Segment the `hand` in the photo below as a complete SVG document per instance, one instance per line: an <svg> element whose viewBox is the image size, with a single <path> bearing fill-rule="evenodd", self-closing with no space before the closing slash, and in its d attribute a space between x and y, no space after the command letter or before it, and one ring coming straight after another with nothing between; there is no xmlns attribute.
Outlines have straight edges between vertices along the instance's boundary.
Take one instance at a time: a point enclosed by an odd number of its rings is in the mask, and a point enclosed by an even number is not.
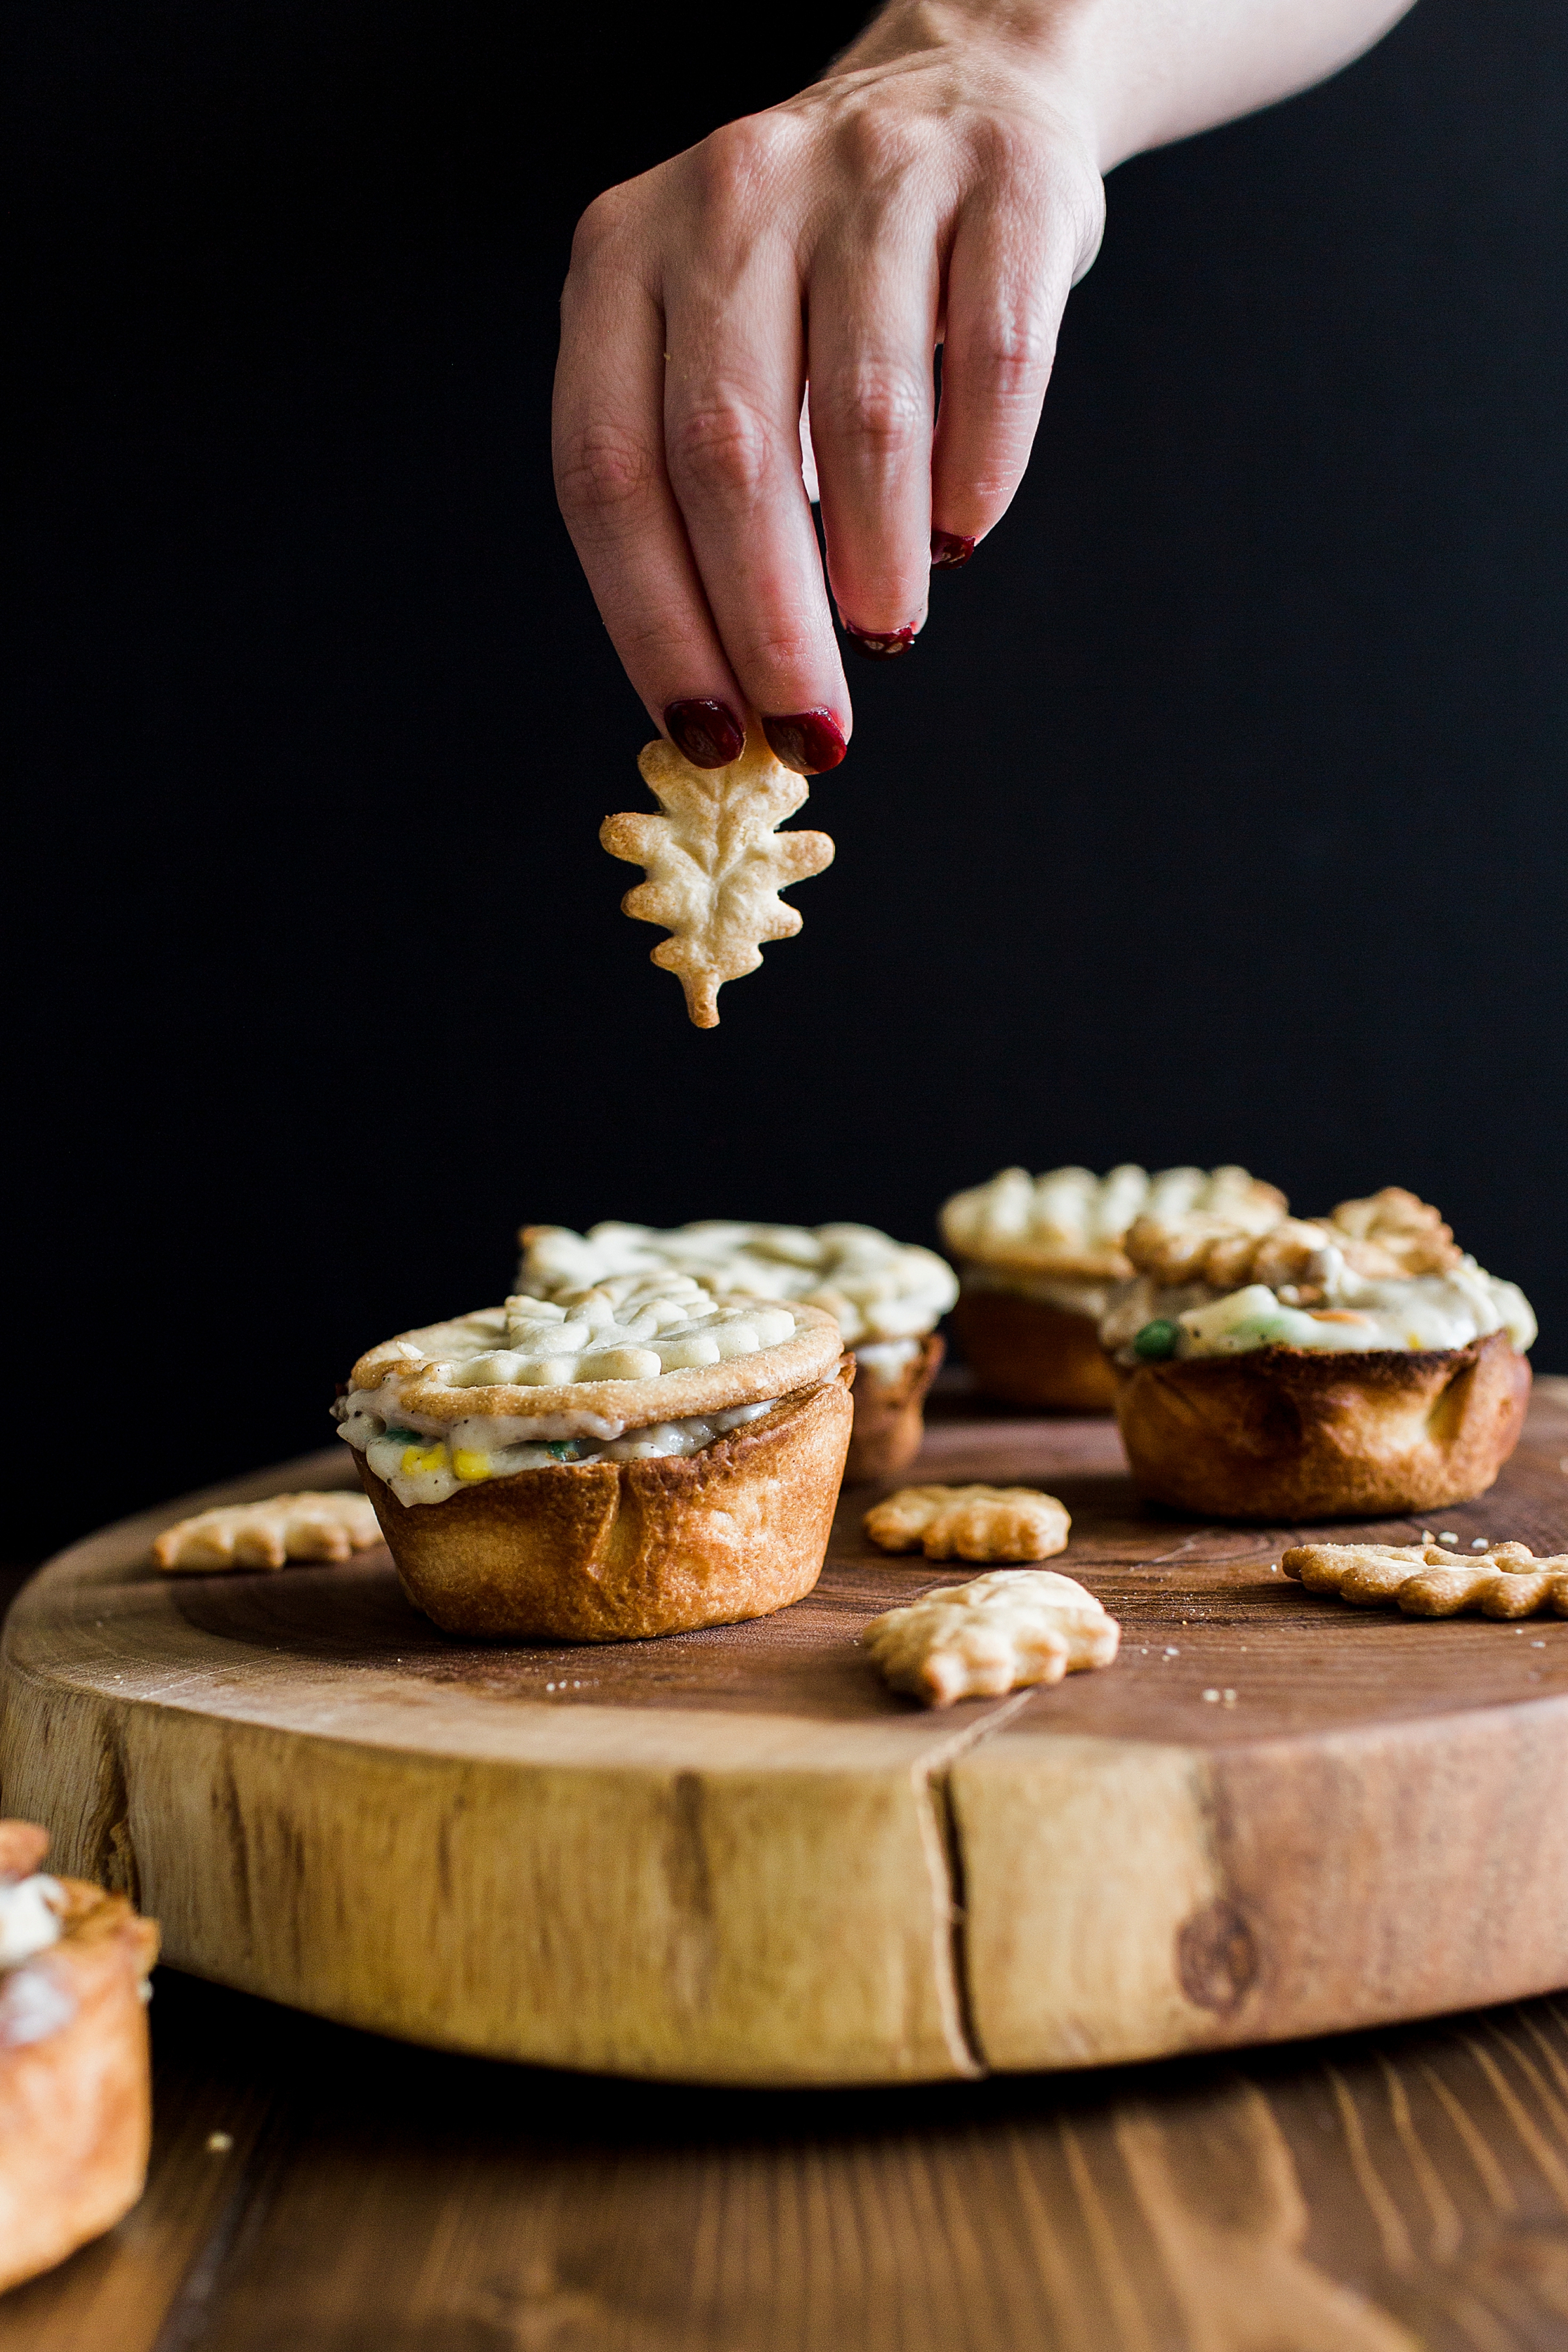
<svg viewBox="0 0 1568 2352"><path fill-rule="evenodd" d="M852 719L801 467L801 395L807 382L830 581L850 641L874 656L904 652L925 621L930 564L960 564L1007 509L1030 456L1067 291L1098 248L1103 199L1089 128L1065 79L968 18L934 47L911 46L934 12L908 9L908 37L887 17L819 84L787 103L719 130L695 149L598 199L580 225L567 289L556 404L557 483L562 509L610 634L651 714L686 755L708 767L737 756L748 712L758 712L776 754L807 774L837 764ZM943 344L941 417L936 415L933 353Z"/></svg>
<svg viewBox="0 0 1568 2352"><path fill-rule="evenodd" d="M779 759L807 774L838 764L852 721L801 468L801 396L807 386L831 590L850 642L873 656L906 652L925 621L930 565L961 565L1007 509L1030 452L1067 293L1096 254L1104 214L1101 173L1129 153L1242 112L1319 79L1378 37L1409 0L894 0L818 84L597 199L580 226L565 294L555 418L557 492L601 611L628 672L656 723L699 766L736 758L754 713ZM943 346L941 410L935 401L934 354Z"/></svg>

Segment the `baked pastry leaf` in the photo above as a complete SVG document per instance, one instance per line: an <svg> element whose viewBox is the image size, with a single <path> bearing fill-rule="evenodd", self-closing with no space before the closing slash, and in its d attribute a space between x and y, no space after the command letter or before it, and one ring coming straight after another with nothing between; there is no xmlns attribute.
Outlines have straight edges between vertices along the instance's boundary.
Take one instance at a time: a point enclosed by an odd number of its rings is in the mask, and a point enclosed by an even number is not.
<svg viewBox="0 0 1568 2352"><path fill-rule="evenodd" d="M1071 1518L1061 1502L1040 1490L1024 1486L1002 1488L977 1483L961 1486L936 1485L904 1487L866 1512L863 1526L868 1538L883 1549L897 1553L922 1550L929 1559L1018 1561L1040 1559L1062 1551L1068 1541Z"/></svg>
<svg viewBox="0 0 1568 2352"><path fill-rule="evenodd" d="M1109 1665L1117 1653L1121 1627L1094 1596L1075 1580L1051 1570L1003 1570L927 1593L914 1604L883 1613L865 1629L862 1643L888 1685L938 1707L970 1696L1000 1696L1014 1688L1058 1682L1068 1673Z"/></svg>
<svg viewBox="0 0 1568 2352"><path fill-rule="evenodd" d="M625 893L621 905L628 916L663 925L672 935L653 950L651 961L679 976L693 1024L706 1028L718 1025L717 992L722 983L758 968L761 943L794 935L801 927L801 916L778 898L779 889L825 870L834 856L834 843L821 832L775 830L809 797L806 779L779 762L756 730L738 760L721 769L699 770L663 739L648 744L639 756L639 770L659 804L659 814L623 813L608 816L601 826L601 844L613 856L645 866L647 879Z"/></svg>
<svg viewBox="0 0 1568 2352"><path fill-rule="evenodd" d="M1285 1551L1280 1563L1284 1573L1314 1591L1328 1592L1357 1606L1396 1605L1407 1614L1435 1617L1476 1612L1495 1619L1513 1620L1552 1611L1568 1618L1568 1553L1536 1558L1524 1544L1507 1542L1469 1558L1430 1542L1415 1545L1303 1545Z"/></svg>
<svg viewBox="0 0 1568 2352"><path fill-rule="evenodd" d="M347 1490L282 1495L252 1503L217 1507L174 1524L161 1534L152 1548L152 1563L164 1571L201 1573L234 1568L281 1569L287 1562L313 1563L340 1562L382 1539L373 1508L365 1495Z"/></svg>

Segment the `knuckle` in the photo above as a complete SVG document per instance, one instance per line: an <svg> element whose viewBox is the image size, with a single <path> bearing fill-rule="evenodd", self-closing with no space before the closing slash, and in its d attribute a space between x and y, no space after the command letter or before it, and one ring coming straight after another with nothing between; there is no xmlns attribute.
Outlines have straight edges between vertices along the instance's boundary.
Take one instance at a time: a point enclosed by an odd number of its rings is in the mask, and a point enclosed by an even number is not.
<svg viewBox="0 0 1568 2352"><path fill-rule="evenodd" d="M668 454L673 474L683 488L698 494L742 503L756 499L769 481L776 464L775 440L766 418L750 403L737 397L713 396L673 420L668 431Z"/></svg>
<svg viewBox="0 0 1568 2352"><path fill-rule="evenodd" d="M555 481L559 503L569 522L610 514L646 497L658 479L658 466L653 453L643 440L622 425L603 418L591 419L561 434L555 456Z"/></svg>
<svg viewBox="0 0 1568 2352"><path fill-rule="evenodd" d="M919 440L928 436L930 428L930 394L908 371L882 366L855 369L829 390L827 425L830 436L866 457L891 457L904 454Z"/></svg>
<svg viewBox="0 0 1568 2352"><path fill-rule="evenodd" d="M635 205L627 186L621 185L603 192L583 211L573 236L570 264L573 273L591 268L620 239L629 224Z"/></svg>
<svg viewBox="0 0 1568 2352"><path fill-rule="evenodd" d="M924 167L932 149L931 125L917 117L911 117L875 101L847 109L838 126L837 140L841 164L864 187L883 192L903 184Z"/></svg>
<svg viewBox="0 0 1568 2352"><path fill-rule="evenodd" d="M696 148L692 161L697 177L699 200L704 209L725 209L769 184L795 150L799 133L791 119L779 113L767 112L741 118L717 128Z"/></svg>

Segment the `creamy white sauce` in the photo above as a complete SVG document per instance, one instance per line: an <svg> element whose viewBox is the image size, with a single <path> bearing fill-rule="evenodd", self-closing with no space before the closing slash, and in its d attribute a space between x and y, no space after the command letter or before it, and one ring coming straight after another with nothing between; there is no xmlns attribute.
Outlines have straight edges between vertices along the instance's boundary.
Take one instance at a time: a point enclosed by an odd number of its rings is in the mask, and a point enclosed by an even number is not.
<svg viewBox="0 0 1568 2352"><path fill-rule="evenodd" d="M854 1351L858 1364L867 1369L884 1385L892 1386L921 1352L922 1339L917 1338L859 1343Z"/></svg>
<svg viewBox="0 0 1568 2352"><path fill-rule="evenodd" d="M54 1944L61 1934L57 1907L64 1898L57 1880L47 1874L36 1874L26 1878L0 1885L0 1969L11 1968Z"/></svg>
<svg viewBox="0 0 1568 2352"><path fill-rule="evenodd" d="M1325 1307L1309 1310L1289 1303L1262 1283L1221 1295L1200 1284L1163 1290L1146 1275L1119 1287L1101 1328L1102 1342L1113 1352L1129 1346L1151 1321L1174 1322L1179 1334L1174 1352L1179 1358L1235 1354L1279 1345L1331 1352L1454 1349L1500 1328L1521 1353L1536 1338L1536 1319L1519 1286L1490 1276L1469 1256L1447 1274L1369 1281L1350 1274L1337 1250L1332 1251L1324 1279Z"/></svg>
<svg viewBox="0 0 1568 2352"><path fill-rule="evenodd" d="M371 1468L405 1506L438 1504L468 1486L561 1463L562 1456L532 1433L515 1438L516 1422L502 1416L472 1416L454 1423L392 1424L364 1408L366 1394L345 1401L357 1409L341 1418L338 1433L364 1455ZM691 1455L770 1411L778 1399L742 1404L716 1413L634 1427L614 1426L596 1442L574 1430L560 1433L578 1442L569 1468L600 1461L621 1461Z"/></svg>

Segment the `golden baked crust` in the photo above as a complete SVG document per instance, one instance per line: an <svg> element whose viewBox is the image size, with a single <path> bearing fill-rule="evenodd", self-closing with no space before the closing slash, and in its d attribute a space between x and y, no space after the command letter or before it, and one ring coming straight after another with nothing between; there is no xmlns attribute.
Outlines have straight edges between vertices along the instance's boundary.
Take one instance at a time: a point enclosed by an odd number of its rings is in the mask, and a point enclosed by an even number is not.
<svg viewBox="0 0 1568 2352"><path fill-rule="evenodd" d="M694 1025L717 1026L719 986L760 966L760 943L792 936L801 929L801 915L778 897L779 889L825 870L834 856L833 842L821 832L774 830L808 798L808 782L776 759L758 730L734 762L716 770L698 770L670 743L656 739L639 754L639 770L659 805L659 813L622 813L604 818L599 838L611 856L645 866L646 879L624 894L622 909L632 918L660 924L672 934L652 951L651 961L679 976Z"/></svg>
<svg viewBox="0 0 1568 2352"><path fill-rule="evenodd" d="M867 1538L881 1549L899 1554L921 1550L934 1559L957 1558L972 1561L1033 1561L1056 1555L1067 1548L1071 1517L1059 1499L1035 1487L931 1485L901 1488L867 1511L862 1524Z"/></svg>
<svg viewBox="0 0 1568 2352"><path fill-rule="evenodd" d="M966 1697L1001 1695L1013 1688L1059 1682L1068 1673L1106 1667L1117 1654L1121 1626L1078 1581L1051 1570L1003 1570L977 1577L963 1586L941 1588L870 1622L862 1636L862 1646L887 1683L933 1706L946 1706Z"/></svg>
<svg viewBox="0 0 1568 2352"><path fill-rule="evenodd" d="M492 1638L592 1642L639 1639L761 1616L800 1598L817 1582L829 1538L851 1430L853 1358L843 1354L835 1379L781 1399L772 1410L695 1454L539 1467L486 1481L434 1506L402 1506L358 1453L354 1455L410 1601L449 1633Z"/></svg>
<svg viewBox="0 0 1568 2352"><path fill-rule="evenodd" d="M965 1288L953 1312L954 1328L978 1387L985 1394L1007 1402L1076 1412L1110 1412L1115 1403L1115 1380L1098 1338L1098 1318L1005 1289Z"/></svg>
<svg viewBox="0 0 1568 2352"><path fill-rule="evenodd" d="M163 1529L151 1549L152 1563L167 1573L204 1573L236 1568L280 1569L287 1563L340 1563L381 1540L375 1517L364 1496L341 1490L282 1495L253 1503L215 1507Z"/></svg>
<svg viewBox="0 0 1568 2352"><path fill-rule="evenodd" d="M1124 1245L1131 1265L1166 1287L1202 1282L1223 1293L1260 1282L1305 1307L1322 1303L1323 1276L1335 1253L1351 1273L1371 1282L1450 1273L1463 1257L1439 1212L1403 1188L1390 1185L1371 1197L1340 1202L1331 1216L1309 1221L1287 1216L1281 1197L1279 1215L1270 1224L1231 1213L1194 1211L1169 1220L1143 1214L1128 1229Z"/></svg>
<svg viewBox="0 0 1568 2352"><path fill-rule="evenodd" d="M844 1475L848 1483L865 1482L894 1476L915 1459L924 1437L923 1404L946 1354L945 1339L934 1332L923 1338L918 1353L888 1382L872 1363L859 1362L853 1394L853 1426Z"/></svg>
<svg viewBox="0 0 1568 2352"><path fill-rule="evenodd" d="M1523 1544L1509 1540L1469 1556L1425 1540L1406 1546L1321 1544L1294 1547L1285 1551L1280 1564L1283 1573L1315 1591L1333 1593L1354 1606L1397 1605L1406 1614L1444 1618L1472 1611L1499 1620L1520 1620L1551 1610L1568 1618L1568 1553L1537 1557Z"/></svg>
<svg viewBox="0 0 1568 2352"><path fill-rule="evenodd" d="M1519 1441L1531 1384L1529 1363L1500 1329L1453 1350L1324 1352L1274 1347L1239 1354L1115 1365L1118 1416L1134 1481L1145 1496L1207 1517L1289 1522L1432 1510L1486 1492Z"/></svg>
<svg viewBox="0 0 1568 2352"><path fill-rule="evenodd" d="M139 2199L144 2183L151 2127L150 2062L143 1982L157 1955L157 1928L135 1914L128 1901L80 1881L64 1880L63 1931L59 1941L0 1975L0 2291L46 2270L116 2223ZM53 2012L61 2021L35 2039L25 2038Z"/></svg>
<svg viewBox="0 0 1568 2352"><path fill-rule="evenodd" d="M1209 1214L1258 1233L1286 1213L1285 1195L1240 1167L1166 1170L1152 1175L1129 1163L1098 1179L1086 1170L1062 1167L1033 1179L1022 1169L1004 1170L988 1182L954 1195L943 1205L939 1221L946 1247L962 1264L982 1265L996 1271L1104 1281L1124 1280L1134 1271L1123 1244L1133 1220L1149 1209L1174 1214L1173 1202L1182 1202L1183 1212Z"/></svg>
<svg viewBox="0 0 1568 2352"><path fill-rule="evenodd" d="M758 1302L773 1310L784 1304L797 1325L791 1339L701 1368L672 1370L642 1379L582 1381L552 1386L504 1384L461 1386L442 1376L447 1368L440 1351L444 1343L482 1318L499 1318L493 1346L505 1345L504 1309L485 1308L450 1322L407 1332L368 1351L354 1364L349 1382L352 1391L372 1391L390 1378L396 1382L396 1411L422 1422L450 1423L477 1415L538 1418L580 1414L602 1417L628 1429L711 1413L738 1405L785 1396L831 1374L842 1351L841 1335L833 1316L799 1302Z"/></svg>

